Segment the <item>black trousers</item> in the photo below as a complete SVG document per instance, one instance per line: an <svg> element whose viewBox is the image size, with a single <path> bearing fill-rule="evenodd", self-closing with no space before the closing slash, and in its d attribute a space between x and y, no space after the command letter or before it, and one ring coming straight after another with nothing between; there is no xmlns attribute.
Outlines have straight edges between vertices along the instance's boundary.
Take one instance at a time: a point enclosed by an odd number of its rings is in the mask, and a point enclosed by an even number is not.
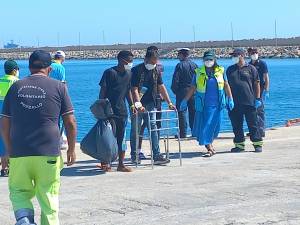
<svg viewBox="0 0 300 225"><path fill-rule="evenodd" d="M240 105L236 105L233 110L229 112L229 116L231 121L232 126L235 137L234 138L234 143L241 143L245 141L243 126L244 118L245 117L247 125L249 130L250 136L250 140L253 142L257 142L262 141L262 138L258 128L258 121L257 112L254 106Z"/></svg>
<svg viewBox="0 0 300 225"><path fill-rule="evenodd" d="M185 137L187 134L187 111L180 111L178 112L179 116L179 121L180 137ZM194 97L191 97L188 102L188 116L190 129L192 130L193 128L195 113L195 106ZM176 108L179 109L182 100L180 99L176 99Z"/></svg>
<svg viewBox="0 0 300 225"><path fill-rule="evenodd" d="M122 146L123 144L124 136L127 123L127 117L114 117L113 120L114 121L116 130L115 134L117 141L119 154L120 153L124 151L125 151L125 149L123 150Z"/></svg>

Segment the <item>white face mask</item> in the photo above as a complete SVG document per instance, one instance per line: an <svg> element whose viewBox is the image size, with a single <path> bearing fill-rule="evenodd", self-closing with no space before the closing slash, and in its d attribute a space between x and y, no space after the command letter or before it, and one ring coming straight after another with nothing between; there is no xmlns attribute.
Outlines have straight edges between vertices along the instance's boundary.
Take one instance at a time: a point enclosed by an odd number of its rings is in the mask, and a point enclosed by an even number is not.
<svg viewBox="0 0 300 225"><path fill-rule="evenodd" d="M131 70L133 66L133 63L129 63L126 65L124 65L125 70Z"/></svg>
<svg viewBox="0 0 300 225"><path fill-rule="evenodd" d="M256 53L251 55L251 59L254 61L258 60L258 54Z"/></svg>
<svg viewBox="0 0 300 225"><path fill-rule="evenodd" d="M17 70L15 76L18 77L19 77L19 70Z"/></svg>
<svg viewBox="0 0 300 225"><path fill-rule="evenodd" d="M214 63L214 60L206 60L208 61L204 61L204 65L209 68L213 67Z"/></svg>
<svg viewBox="0 0 300 225"><path fill-rule="evenodd" d="M156 64L152 65L154 64L145 64L146 69L148 70L152 70L156 68Z"/></svg>
<svg viewBox="0 0 300 225"><path fill-rule="evenodd" d="M234 64L235 64L239 63L240 57L239 59L239 55L238 57L232 57L232 60Z"/></svg>

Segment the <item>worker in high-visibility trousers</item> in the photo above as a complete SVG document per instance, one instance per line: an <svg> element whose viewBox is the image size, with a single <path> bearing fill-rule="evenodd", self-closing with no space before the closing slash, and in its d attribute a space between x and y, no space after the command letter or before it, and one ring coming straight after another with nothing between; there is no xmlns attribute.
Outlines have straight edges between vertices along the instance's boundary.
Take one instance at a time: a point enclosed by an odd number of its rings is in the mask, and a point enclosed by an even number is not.
<svg viewBox="0 0 300 225"><path fill-rule="evenodd" d="M37 50L31 54L29 61L29 67L31 75L13 84L6 95L3 106L2 117L2 123L3 127L2 132L4 143L9 156L10 164L9 185L10 197L13 207L17 223L17 225L35 224L34 217L34 209L31 201L33 197L37 198L41 208L41 225L59 225L59 219L58 215L59 205L60 172L63 165L60 149L60 134L58 124L58 118L62 116L68 140L67 163L70 167L76 160L75 148L76 132L76 125L75 118L73 114L73 107L66 86L62 82L51 79L48 76L51 70L51 57L49 53L41 50Z"/></svg>

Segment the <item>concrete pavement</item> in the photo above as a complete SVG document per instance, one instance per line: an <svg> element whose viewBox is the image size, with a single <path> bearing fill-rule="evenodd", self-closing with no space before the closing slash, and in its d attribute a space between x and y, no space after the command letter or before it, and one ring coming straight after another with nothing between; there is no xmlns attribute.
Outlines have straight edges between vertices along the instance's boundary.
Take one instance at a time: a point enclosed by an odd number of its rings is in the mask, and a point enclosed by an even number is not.
<svg viewBox="0 0 300 225"><path fill-rule="evenodd" d="M105 173L95 167L96 161L78 152L78 160L77 164L62 171L62 182L60 202L60 217L62 225L86 225L115 224L126 225L143 224L160 225L187 224L191 225L214 224L230 225L245 224L291 224L300 225L300 127L291 127L289 128L280 128L268 131L263 153L259 154L251 152L253 148L247 139L247 148L248 152L236 154L229 153L232 143L232 134L224 134L214 143L218 154L211 158L202 158L200 152L205 150L193 140L183 141L183 166L179 167L178 154L171 154L172 162L167 166L156 166L153 171L149 166L142 165L132 173L126 174L117 172ZM14 224L14 218L8 196L7 178L0 178L0 225L9 225ZM171 151L175 153L177 145L176 141L171 141ZM35 199L36 213L39 213L38 205ZM145 149L149 148L145 141Z"/></svg>

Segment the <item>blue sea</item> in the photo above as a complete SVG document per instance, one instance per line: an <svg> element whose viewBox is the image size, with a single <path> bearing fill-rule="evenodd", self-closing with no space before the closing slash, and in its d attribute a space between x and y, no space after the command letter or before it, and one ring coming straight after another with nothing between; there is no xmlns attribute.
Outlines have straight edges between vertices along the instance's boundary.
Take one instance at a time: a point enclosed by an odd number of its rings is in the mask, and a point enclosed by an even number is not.
<svg viewBox="0 0 300 225"><path fill-rule="evenodd" d="M266 59L269 69L271 83L270 96L266 103L267 127L283 126L288 119L300 117L300 59ZM104 70L117 64L116 60L69 60L64 63L66 69L68 86L69 90L75 110L78 124L78 141L80 141L93 125L96 122L89 109L90 105L96 100L99 94L99 82ZM164 67L164 72L163 79L173 102L175 102L173 94L170 89L171 82L174 69L178 61L174 59L161 60ZM21 78L29 74L27 61L18 61L20 68L20 76ZM231 131L231 126L228 118L227 113L224 113L224 119L222 125L222 131ZM222 59L217 62L227 68L231 63L231 59ZM200 59L194 61L199 65L203 64ZM3 68L4 61L0 61L0 68ZM141 63L141 60L135 60L135 64ZM128 130L130 127L130 123L128 123ZM126 133L128 137L129 132Z"/></svg>

